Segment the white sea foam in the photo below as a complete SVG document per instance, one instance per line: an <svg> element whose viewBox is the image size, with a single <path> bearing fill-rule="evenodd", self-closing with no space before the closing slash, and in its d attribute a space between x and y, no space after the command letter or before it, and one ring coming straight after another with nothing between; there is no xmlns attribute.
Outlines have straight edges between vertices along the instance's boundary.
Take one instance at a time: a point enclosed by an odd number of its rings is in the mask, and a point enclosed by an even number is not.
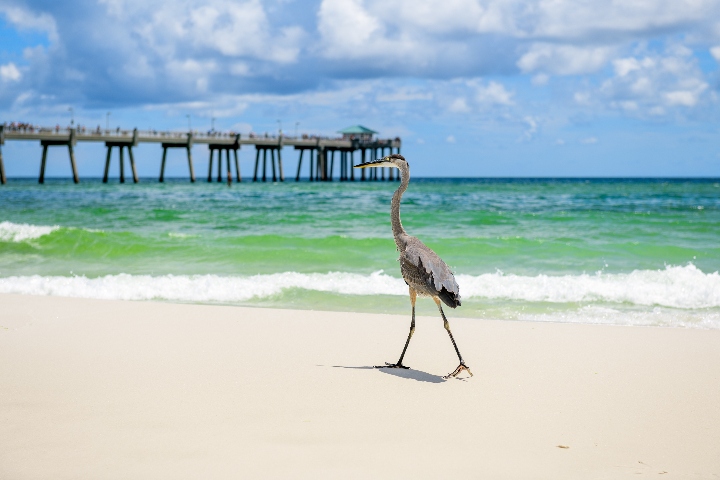
<svg viewBox="0 0 720 480"><path fill-rule="evenodd" d="M338 272L306 274L291 272L244 277L209 275L169 275L157 276L120 274L94 278L82 276L65 277L57 276L19 276L0 278L0 292L108 299L139 300L159 299L198 302L240 302L255 298L264 298L279 294L286 289L297 288L342 294L375 295L379 294L406 295L408 290L402 279L391 277L380 272L366 275Z"/></svg>
<svg viewBox="0 0 720 480"><path fill-rule="evenodd" d="M48 234L60 228L59 226L40 226L28 224L18 224L7 221L0 222L0 241L11 242L22 242L28 240L35 239Z"/></svg>
<svg viewBox="0 0 720 480"><path fill-rule="evenodd" d="M122 274L91 278L83 276L17 276L0 278L0 292L110 299L144 300L157 299L198 302L242 302L255 298L268 298L293 288L347 295L407 295L407 287L401 278L378 271L369 275L342 272L310 273L288 272L251 276L187 275L165 275L159 276ZM640 270L625 274L609 274L605 273L555 276L542 275L534 276L507 275L500 272L475 276L461 274L457 277L463 299L494 299L527 302L598 304L619 304L641 306L653 306L682 309L720 308L720 277L718 273L704 273L691 264L686 266L670 266L662 270Z"/></svg>
<svg viewBox="0 0 720 480"><path fill-rule="evenodd" d="M609 274L605 273L553 276L544 275L532 276L506 275L500 272L476 276L460 275L457 278L463 297L482 297L494 299L506 299L539 302L564 303L597 302L623 303L648 306L653 305L678 308L707 308L720 306L720 276L718 272L704 273L694 265L690 264L685 266L669 266L662 270L638 270L625 274Z"/></svg>
<svg viewBox="0 0 720 480"><path fill-rule="evenodd" d="M183 233L173 232L169 232L167 235L172 238L193 238L199 236L197 235L187 234Z"/></svg>
<svg viewBox="0 0 720 480"><path fill-rule="evenodd" d="M580 308L549 313L536 313L532 314L522 313L511 317L522 321L597 324L643 326L666 326L708 329L720 329L720 311L716 309L703 309L681 310L670 308L657 307L649 308L612 308L596 305L586 305Z"/></svg>

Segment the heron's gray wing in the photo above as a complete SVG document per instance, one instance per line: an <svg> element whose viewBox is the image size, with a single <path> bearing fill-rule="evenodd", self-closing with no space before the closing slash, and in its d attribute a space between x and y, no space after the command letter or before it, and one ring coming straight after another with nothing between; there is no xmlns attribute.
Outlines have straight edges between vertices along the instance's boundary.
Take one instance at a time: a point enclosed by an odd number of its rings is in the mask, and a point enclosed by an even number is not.
<svg viewBox="0 0 720 480"><path fill-rule="evenodd" d="M460 305L459 287L452 272L442 259L433 251L418 239L414 237L409 237L405 247L401 254L401 263L407 267L414 266L415 269L409 268L413 275L426 286L429 292L433 293L442 299L444 303L453 308Z"/></svg>

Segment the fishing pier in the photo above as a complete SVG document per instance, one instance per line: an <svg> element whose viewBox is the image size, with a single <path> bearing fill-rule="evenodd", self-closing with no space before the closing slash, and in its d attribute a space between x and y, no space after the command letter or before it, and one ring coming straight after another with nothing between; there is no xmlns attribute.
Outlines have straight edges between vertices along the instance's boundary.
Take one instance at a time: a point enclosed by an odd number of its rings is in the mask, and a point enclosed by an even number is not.
<svg viewBox="0 0 720 480"><path fill-rule="evenodd" d="M285 181L282 153L285 147L293 148L298 154L297 168L294 180L300 181L304 159L309 181L333 181L335 170L340 181L356 181L353 165L394 153L400 153L401 138L379 139L374 136L376 132L360 126L350 127L339 132L344 136L339 138L308 136L262 135L215 132L178 132L147 130L97 130L27 127L21 128L0 124L0 183L7 183L2 154L2 147L6 141L39 141L42 148L38 181L44 184L48 147L65 147L68 151L70 168L75 184L80 181L76 165L75 148L78 142L104 142L107 151L102 182L107 183L111 165L112 151L117 148L120 182L125 183L125 167L124 152L126 148L133 182L139 182L132 148L142 143L154 143L162 146L162 152L159 181L164 181L168 149L184 149L187 157L189 181L196 182L192 151L195 144L207 145L209 152L208 182L223 182L242 181L237 152L244 146L255 149L255 161L252 181ZM360 171L359 180L396 180L393 169L379 168ZM336 153L338 162L335 169ZM233 163L235 168L234 176L232 170Z"/></svg>

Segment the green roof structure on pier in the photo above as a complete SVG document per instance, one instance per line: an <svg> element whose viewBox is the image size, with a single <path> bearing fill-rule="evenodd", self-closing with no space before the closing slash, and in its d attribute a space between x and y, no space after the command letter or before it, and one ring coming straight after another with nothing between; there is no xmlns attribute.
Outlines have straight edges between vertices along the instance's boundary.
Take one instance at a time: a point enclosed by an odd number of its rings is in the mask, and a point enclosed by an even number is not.
<svg viewBox="0 0 720 480"><path fill-rule="evenodd" d="M343 135L343 139L357 140L365 142L371 142L374 134L377 134L377 132L361 125L356 125L337 131Z"/></svg>
<svg viewBox="0 0 720 480"><path fill-rule="evenodd" d="M354 125L356 126L351 126L344 129L338 131L337 133L340 133L344 135L371 135L379 133L375 131L361 125Z"/></svg>

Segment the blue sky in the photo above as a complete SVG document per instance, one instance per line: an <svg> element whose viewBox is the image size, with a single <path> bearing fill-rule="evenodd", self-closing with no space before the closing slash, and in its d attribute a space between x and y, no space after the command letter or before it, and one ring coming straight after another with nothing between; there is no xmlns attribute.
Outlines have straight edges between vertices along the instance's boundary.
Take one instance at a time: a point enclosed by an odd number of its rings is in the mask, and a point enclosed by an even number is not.
<svg viewBox="0 0 720 480"><path fill-rule="evenodd" d="M71 107L77 124L104 127L109 111L111 127L187 130L189 114L193 129L208 130L214 117L216 129L275 133L281 123L285 133L299 132L328 135L351 124L363 124L388 137L398 136L417 176L720 176L720 0L446 0L196 1L110 0L61 2L0 0L0 121L24 121L42 125L69 124ZM9 176L38 174L40 149L37 144L10 142L2 147ZM101 176L104 157L102 145L79 145L80 176ZM156 176L160 160L159 146L141 145L136 154L141 175ZM65 152L51 153L48 175L68 175ZM169 174L186 175L185 163L179 159L169 161ZM241 151L241 164L247 173L253 155L248 149ZM207 154L196 146L197 170L202 171ZM287 151L290 170L296 158Z"/></svg>

